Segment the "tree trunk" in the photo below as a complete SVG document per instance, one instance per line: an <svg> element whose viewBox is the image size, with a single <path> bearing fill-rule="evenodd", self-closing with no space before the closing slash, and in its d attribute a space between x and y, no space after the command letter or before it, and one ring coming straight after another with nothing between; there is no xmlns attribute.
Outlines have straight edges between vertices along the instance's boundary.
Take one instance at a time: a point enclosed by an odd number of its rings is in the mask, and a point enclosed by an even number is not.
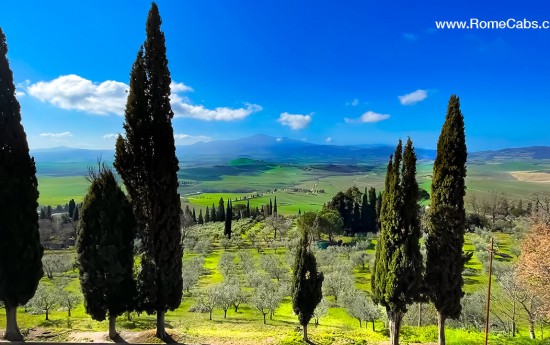
<svg viewBox="0 0 550 345"><path fill-rule="evenodd" d="M227 313L227 309L225 309L224 312L224 318L226 318Z"/></svg>
<svg viewBox="0 0 550 345"><path fill-rule="evenodd" d="M307 330L307 326L309 325L306 324L304 325L303 326L303 339L305 342L309 342Z"/></svg>
<svg viewBox="0 0 550 345"><path fill-rule="evenodd" d="M48 320L49 320L49 309L46 309L45 319Z"/></svg>
<svg viewBox="0 0 550 345"><path fill-rule="evenodd" d="M266 315L264 312L263 317L263 321L265 325L266 323Z"/></svg>
<svg viewBox="0 0 550 345"><path fill-rule="evenodd" d="M445 325L446 317L440 312L438 312L438 326L439 330L438 343L440 345L444 345L446 344L445 335Z"/></svg>
<svg viewBox="0 0 550 345"><path fill-rule="evenodd" d="M209 313L209 320L212 320L212 312L214 311L210 310Z"/></svg>
<svg viewBox="0 0 550 345"><path fill-rule="evenodd" d="M533 320L529 320L529 328L530 338L532 339L536 339L535 330L535 324Z"/></svg>
<svg viewBox="0 0 550 345"><path fill-rule="evenodd" d="M387 310L389 324L390 338L390 344L393 345L398 345L399 343L399 337L401 322L403 317L403 313L399 312L394 312Z"/></svg>
<svg viewBox="0 0 550 345"><path fill-rule="evenodd" d="M71 308L68 308L68 317L71 317Z"/></svg>
<svg viewBox="0 0 550 345"><path fill-rule="evenodd" d="M359 318L360 328L362 328L362 320L360 319Z"/></svg>
<svg viewBox="0 0 550 345"><path fill-rule="evenodd" d="M372 323L372 331L375 332L376 331L375 328L375 321L373 318Z"/></svg>
<svg viewBox="0 0 550 345"><path fill-rule="evenodd" d="M6 313L6 331L4 335L4 339L11 341L23 341L23 337L18 327L17 322L16 315L17 309L16 307L12 307L5 305Z"/></svg>
<svg viewBox="0 0 550 345"><path fill-rule="evenodd" d="M116 330L116 316L112 315L109 315L109 338L113 340L118 336L118 334Z"/></svg>
<svg viewBox="0 0 550 345"><path fill-rule="evenodd" d="M165 329L165 312L163 311L157 311L156 335L156 337L162 340L166 339L168 335Z"/></svg>

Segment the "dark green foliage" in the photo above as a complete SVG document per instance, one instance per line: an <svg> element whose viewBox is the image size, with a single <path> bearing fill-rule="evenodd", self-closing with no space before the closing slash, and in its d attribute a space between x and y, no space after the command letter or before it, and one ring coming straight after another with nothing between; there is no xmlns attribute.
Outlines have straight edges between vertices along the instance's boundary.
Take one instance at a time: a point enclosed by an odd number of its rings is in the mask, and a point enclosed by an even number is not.
<svg viewBox="0 0 550 345"><path fill-rule="evenodd" d="M246 210L245 217L250 218L251 216L251 212L250 207L249 200L247 200Z"/></svg>
<svg viewBox="0 0 550 345"><path fill-rule="evenodd" d="M126 132L126 138L119 136L116 145L115 166L123 180L130 197L139 228L143 247L141 264L142 268L138 278L139 300L141 304L138 308L149 313L162 313L156 325L163 324L162 316L168 309L172 310L180 306L182 295L182 258L183 252L180 222L181 207L178 186L177 172L179 168L176 156L172 124L173 114L170 103L170 87L171 79L166 56L165 37L160 28L161 20L157 6L153 3L149 12L146 25L146 40L138 53L131 72L130 85L125 114L124 128ZM165 335L164 327L157 331L160 337Z"/></svg>
<svg viewBox="0 0 550 345"><path fill-rule="evenodd" d="M68 213L70 218L73 218L74 210L76 206L74 199L71 199L68 205Z"/></svg>
<svg viewBox="0 0 550 345"><path fill-rule="evenodd" d="M116 317L127 311L132 311L134 306L135 284L133 277L133 255L136 224L131 205L117 183L111 170L101 166L98 173L92 173L90 177L91 183L81 209L81 217L77 231L77 249L81 288L85 301L86 312L95 320L101 321L105 319L107 315Z"/></svg>
<svg viewBox="0 0 550 345"><path fill-rule="evenodd" d="M365 187L365 192L363 195L362 199L360 215L361 215L361 230L359 231L363 232L370 231L368 224L369 224L369 210L368 195L367 190Z"/></svg>
<svg viewBox="0 0 550 345"><path fill-rule="evenodd" d="M52 219L52 209L50 205L48 205L47 210L47 219L51 219L50 220Z"/></svg>
<svg viewBox="0 0 550 345"><path fill-rule="evenodd" d="M377 196L376 203L376 215L377 229L380 230L381 228L381 217L382 199L382 192L379 192Z"/></svg>
<svg viewBox="0 0 550 345"><path fill-rule="evenodd" d="M275 216L276 215L278 214L277 199L276 196L275 196L273 208L273 212Z"/></svg>
<svg viewBox="0 0 550 345"><path fill-rule="evenodd" d="M273 212L273 207L272 200L270 197L270 200L268 208L268 216L271 216Z"/></svg>
<svg viewBox="0 0 550 345"><path fill-rule="evenodd" d="M21 122L20 105L16 98L12 72L7 59L7 49L6 37L0 27L0 300L4 302L6 309L12 309L29 301L36 291L39 281L43 274L41 258L43 253L38 230L38 195L35 163L29 154L29 149L25 132Z"/></svg>
<svg viewBox="0 0 550 345"><path fill-rule="evenodd" d="M202 224L200 225L204 224L203 214L202 213L202 209L199 210L198 224Z"/></svg>
<svg viewBox="0 0 550 345"><path fill-rule="evenodd" d="M377 204L377 200L376 189L373 187L371 187L368 192L368 205L367 210L368 214L367 216L366 223L367 231L375 233L378 231L377 220L377 209L376 211Z"/></svg>
<svg viewBox="0 0 550 345"><path fill-rule="evenodd" d="M81 207L75 206L75 208L73 214L73 221L78 221L80 216L79 213L79 208Z"/></svg>
<svg viewBox="0 0 550 345"><path fill-rule="evenodd" d="M420 202L425 200L429 200L430 199L430 195L429 194L426 190L422 189L419 189L418 200Z"/></svg>
<svg viewBox="0 0 550 345"><path fill-rule="evenodd" d="M197 224L197 219L195 211L195 208L193 208L192 211L192 218L195 224L196 222Z"/></svg>
<svg viewBox="0 0 550 345"><path fill-rule="evenodd" d="M217 221L221 222L225 221L225 204L223 198L220 198L217 211L216 216Z"/></svg>
<svg viewBox="0 0 550 345"><path fill-rule="evenodd" d="M229 200L227 204L227 209L225 215L224 232L224 236L225 236L230 239L231 239L231 235L232 217L233 212L232 209L232 204L230 200Z"/></svg>
<svg viewBox="0 0 550 345"><path fill-rule="evenodd" d="M426 281L431 299L439 313L445 317L456 318L460 317L461 307L460 301L464 293L462 289L464 282L462 276L465 263L469 258L463 254L462 248L464 243L465 221L464 201L467 152L465 137L464 120L461 112L459 99L453 94L449 100L446 118L439 138L437 148L437 154L434 164L428 230L428 237L426 243L427 252Z"/></svg>
<svg viewBox="0 0 550 345"><path fill-rule="evenodd" d="M43 220L47 219L47 212L45 208L43 207L42 206L39 217L42 221Z"/></svg>
<svg viewBox="0 0 550 345"><path fill-rule="evenodd" d="M303 228L303 236L300 242L296 255L293 273L292 294L293 311L298 317L300 323L305 329L313 315L315 309L322 298L322 285L324 278L323 273L317 271L317 264L314 254L308 249L309 245L309 232L307 228ZM306 339L307 337L307 331L304 331Z"/></svg>
<svg viewBox="0 0 550 345"><path fill-rule="evenodd" d="M410 138L405 148L404 156L402 156L402 144L400 140L393 157L392 156L388 165L381 211L381 228L375 256L374 269L371 282L374 302L385 306L390 322L390 335L393 340L398 339L401 320L409 304L418 299L422 280L422 259L419 246L420 232L418 207L417 203L418 187L416 180L416 158ZM402 168L400 172L402 157L403 161Z"/></svg>
<svg viewBox="0 0 550 345"><path fill-rule="evenodd" d="M205 217L204 222L206 223L210 222L210 213L209 208L207 205L205 213Z"/></svg>
<svg viewBox="0 0 550 345"><path fill-rule="evenodd" d="M217 220L216 208L215 207L213 203L212 206L210 210L211 214L210 212L210 221L212 222L216 222Z"/></svg>

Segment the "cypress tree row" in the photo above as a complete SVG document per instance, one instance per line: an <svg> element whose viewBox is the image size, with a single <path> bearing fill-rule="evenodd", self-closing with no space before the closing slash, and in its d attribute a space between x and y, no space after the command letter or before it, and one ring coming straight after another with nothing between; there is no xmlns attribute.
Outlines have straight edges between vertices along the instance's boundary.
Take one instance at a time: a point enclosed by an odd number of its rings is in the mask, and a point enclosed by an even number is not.
<svg viewBox="0 0 550 345"><path fill-rule="evenodd" d="M312 317L315 309L322 298L322 285L324 278L323 273L317 271L317 263L314 255L309 249L309 231L307 226L301 226L303 233L296 255L293 272L292 295L293 311L298 317L300 323L303 327L303 340L309 343L307 329L308 324ZM299 226L303 223L299 221Z"/></svg>
<svg viewBox="0 0 550 345"><path fill-rule="evenodd" d="M183 253L180 223L181 208L177 177L178 163L176 156L172 124L173 113L170 104L170 87L171 79L166 56L165 37L160 28L161 20L157 5L153 2L147 18L145 43L139 51L131 72L130 87L126 108L124 128L126 132L126 138L118 137L116 145L115 166L123 180L131 200L140 231L140 236L143 243L142 268L138 278L139 309L151 314L157 313L157 337L167 339L164 318L165 312L176 308L180 305L182 296L182 257Z"/></svg>
<svg viewBox="0 0 550 345"><path fill-rule="evenodd" d="M464 294L462 289L464 282L462 276L464 265L472 256L463 254L465 226L465 214L464 203L467 153L465 137L464 119L460 109L459 98L452 94L449 101L446 117L438 142L436 158L434 162L432 184L431 202L429 214L428 235L426 243L427 254L426 273L425 281L429 291L429 296L438 311L439 339L439 345L445 345L445 322L447 318L457 319L462 311L460 301Z"/></svg>
<svg viewBox="0 0 550 345"><path fill-rule="evenodd" d="M13 82L13 76L7 57L8 48L3 30L0 27L0 299L3 303L6 311L6 331L3 338L13 341L24 340L18 327L16 317L17 307L28 302L34 295L40 279L43 275L42 262L43 249L40 243L38 227L38 196L35 161L30 156L25 132L21 122L20 106L15 94L15 86Z"/></svg>
<svg viewBox="0 0 550 345"><path fill-rule="evenodd" d="M375 260L371 283L374 302L385 306L389 322L390 339L391 345L397 345L399 341L399 335L402 319L407 310L407 306L418 298L421 284L422 260L419 247L420 232L416 200L412 198L418 194L418 186L415 179L416 167L416 158L412 144L409 138L405 150L401 175L400 171L402 156L402 144L399 140L395 153L388 164L381 210L381 227L378 243L376 247Z"/></svg>
<svg viewBox="0 0 550 345"><path fill-rule="evenodd" d="M80 281L86 311L94 320L103 321L108 313L109 319L109 337L114 340L118 335L115 327L116 317L134 309L135 285L133 275L134 255L134 240L136 229L136 224L131 205L119 186L111 170L100 165L98 173L91 172L90 177L91 183L81 209L81 218L77 231L77 250Z"/></svg>

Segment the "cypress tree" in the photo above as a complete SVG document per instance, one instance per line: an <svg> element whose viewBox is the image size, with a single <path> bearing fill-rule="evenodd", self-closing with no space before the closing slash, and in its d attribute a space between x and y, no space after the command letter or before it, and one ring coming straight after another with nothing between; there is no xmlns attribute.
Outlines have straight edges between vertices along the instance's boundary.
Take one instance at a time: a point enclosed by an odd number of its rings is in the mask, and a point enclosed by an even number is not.
<svg viewBox="0 0 550 345"><path fill-rule="evenodd" d="M72 219L74 212L74 210L76 206L74 199L72 199L69 201L68 208L69 217Z"/></svg>
<svg viewBox="0 0 550 345"><path fill-rule="evenodd" d="M200 225L204 224L204 220L202 212L202 209L199 210L198 224L202 224Z"/></svg>
<svg viewBox="0 0 550 345"><path fill-rule="evenodd" d="M173 114L170 104L170 87L171 79L166 56L165 37L160 28L161 20L157 5L153 2L149 11L146 26L146 40L138 53L131 72L130 85L125 114L124 128L126 132L126 138L118 137L116 147L115 166L123 180L131 200L140 231L140 236L143 242L142 269L138 277L139 309L151 314L157 313L157 337L167 339L164 317L167 310L173 310L180 305L182 296L182 259L183 251L180 222L181 206L177 180L178 162L176 157L172 123Z"/></svg>
<svg viewBox="0 0 550 345"><path fill-rule="evenodd" d="M195 209L193 206L192 213L192 218L195 224L197 223L197 219L195 211Z"/></svg>
<svg viewBox="0 0 550 345"><path fill-rule="evenodd" d="M383 199L382 194L383 196L382 192L380 192L377 194L376 205L376 222L378 231L382 230L381 229L381 215L382 201Z"/></svg>
<svg viewBox="0 0 550 345"><path fill-rule="evenodd" d="M224 234L227 238L231 239L231 234L232 228L231 230L232 222L232 212L233 214L232 208L232 204L230 200L228 200L227 209L225 216L224 230Z"/></svg>
<svg viewBox="0 0 550 345"><path fill-rule="evenodd" d="M40 243L38 227L38 183L36 177L36 169L34 160L29 154L29 149L24 129L21 123L20 105L15 95L15 87L13 81L13 76L7 57L8 48L3 30L0 27L0 299L4 304L6 312L6 331L3 338L13 341L22 340L22 335L18 327L16 316L17 307L26 303L33 297L43 273L42 262L43 249Z"/></svg>
<svg viewBox="0 0 550 345"><path fill-rule="evenodd" d="M251 214L249 201L247 198L246 212L245 216L248 218L250 218Z"/></svg>
<svg viewBox="0 0 550 345"><path fill-rule="evenodd" d="M428 295L438 311L439 345L445 345L445 322L447 318L457 319L461 312L460 300L464 296L463 287L464 282L462 276L464 265L470 257L463 253L465 226L465 213L464 204L467 152L465 137L464 119L460 109L459 98L452 94L449 100L445 123L442 128L437 145L437 153L433 169L431 203L429 212L428 237L426 243L427 254L426 271L426 284L430 290Z"/></svg>
<svg viewBox="0 0 550 345"><path fill-rule="evenodd" d="M117 335L115 325L116 317L134 309L135 283L133 278L134 252L134 240L136 229L136 224L131 205L119 186L111 170L100 165L98 173L90 172L89 179L91 183L82 206L82 216L77 229L77 251L81 289L84 297L86 311L94 320L104 321L108 313L109 319L109 338L114 339Z"/></svg>
<svg viewBox="0 0 550 345"><path fill-rule="evenodd" d="M51 220L52 218L52 208L49 204L47 207L47 218Z"/></svg>
<svg viewBox="0 0 550 345"><path fill-rule="evenodd" d="M77 206L76 205L73 213L73 221L78 221L80 216L79 213L79 207Z"/></svg>
<svg viewBox="0 0 550 345"><path fill-rule="evenodd" d="M217 220L216 210L214 204L212 204L212 206L210 210L211 214L210 215L210 221L212 222L216 222Z"/></svg>
<svg viewBox="0 0 550 345"><path fill-rule="evenodd" d="M225 215L225 204L223 198L221 197L219 201L217 213L217 221L222 222L224 222L226 218Z"/></svg>
<svg viewBox="0 0 550 345"><path fill-rule="evenodd" d="M377 222L377 210L376 212L377 200L376 189L373 187L371 187L368 192L368 198L369 202L367 210L368 214L367 221L367 227L368 231L375 233L378 231Z"/></svg>
<svg viewBox="0 0 550 345"><path fill-rule="evenodd" d="M277 198L275 195L273 210L273 214L276 218L278 214L277 200Z"/></svg>
<svg viewBox="0 0 550 345"><path fill-rule="evenodd" d="M210 213L209 208L207 205L205 213L205 217L204 222L206 223L210 222Z"/></svg>
<svg viewBox="0 0 550 345"><path fill-rule="evenodd" d="M317 265L315 256L309 249L309 233L308 229L302 229L303 233L296 255L293 273L292 294L293 311L298 317L299 322L303 327L303 340L309 342L308 338L307 327L309 322L313 315L315 309L322 298L322 285L324 278L323 273L317 271Z"/></svg>
<svg viewBox="0 0 550 345"><path fill-rule="evenodd" d="M273 207L272 200L270 197L270 200L268 210L268 216L271 216L273 212Z"/></svg>
<svg viewBox="0 0 550 345"><path fill-rule="evenodd" d="M361 210L361 214L360 231L363 232L370 231L369 226L369 210L368 197L368 193L367 188L365 188L365 192L362 197Z"/></svg>
<svg viewBox="0 0 550 345"><path fill-rule="evenodd" d="M381 229L375 255L375 263L371 282L374 301L385 307L389 321L390 341L392 345L398 345L401 322L408 305L418 299L421 278L422 260L418 243L420 235L416 198L410 198L418 195L418 186L415 179L416 167L415 169L416 159L410 139L406 146L403 161L402 173L400 174L402 155L402 144L399 140L394 156L390 158L388 165L381 211Z"/></svg>

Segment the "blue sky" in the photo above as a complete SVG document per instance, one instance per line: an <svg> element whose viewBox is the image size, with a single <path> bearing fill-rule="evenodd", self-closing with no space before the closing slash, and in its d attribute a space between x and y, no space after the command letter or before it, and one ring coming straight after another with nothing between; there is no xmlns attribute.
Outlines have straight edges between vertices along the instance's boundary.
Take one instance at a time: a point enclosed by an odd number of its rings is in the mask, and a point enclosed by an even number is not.
<svg viewBox="0 0 550 345"><path fill-rule="evenodd" d="M550 145L550 30L436 30L434 21L459 20L550 20L550 4L529 0L502 5L497 1L441 1L433 2L349 0L266 1L160 0L158 4L162 18L173 85L174 130L177 144L187 144L202 140L233 139L260 133L329 144L392 144L410 134L417 147L434 148L444 117L449 96L454 92L460 97L466 124L469 150L477 150L536 145ZM9 47L8 55L21 101L23 120L31 148L66 146L89 148L114 148L114 134L122 131L125 92L130 70L138 49L145 38L145 22L150 1L22 1L3 2L0 14L0 25L6 34Z"/></svg>

